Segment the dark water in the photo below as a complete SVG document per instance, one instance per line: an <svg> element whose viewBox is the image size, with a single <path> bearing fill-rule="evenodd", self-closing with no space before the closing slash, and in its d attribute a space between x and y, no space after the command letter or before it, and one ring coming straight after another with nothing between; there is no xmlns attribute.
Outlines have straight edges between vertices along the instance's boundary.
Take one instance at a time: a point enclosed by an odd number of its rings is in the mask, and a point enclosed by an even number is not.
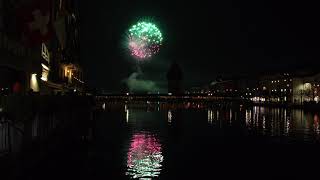
<svg viewBox="0 0 320 180"><path fill-rule="evenodd" d="M318 145L320 141L319 118L318 113L291 109L256 107L245 109L197 108L193 109L173 108L142 108L123 105L116 108L109 106L103 111L96 113L96 119L93 131L93 142L89 149L90 176L97 179L177 179L188 178L197 179L201 178L214 179L219 176L226 178L234 176L241 178L256 178L285 176L304 177L311 175L319 169L312 162L319 163L320 152Z"/></svg>
<svg viewBox="0 0 320 180"><path fill-rule="evenodd" d="M74 109L70 111L42 112L37 114L29 124L16 124L14 128L2 118L0 125L0 174L2 179L117 179L224 179L235 178L256 179L286 177L299 177L305 179L312 176L318 176L318 164L320 160L320 147L319 113L293 109L257 107L245 108L233 108L211 107L207 104L187 104L147 103L125 104L118 103L106 105L92 113L87 109ZM9 156L4 155L11 143ZM18 127L24 131L14 132Z"/></svg>

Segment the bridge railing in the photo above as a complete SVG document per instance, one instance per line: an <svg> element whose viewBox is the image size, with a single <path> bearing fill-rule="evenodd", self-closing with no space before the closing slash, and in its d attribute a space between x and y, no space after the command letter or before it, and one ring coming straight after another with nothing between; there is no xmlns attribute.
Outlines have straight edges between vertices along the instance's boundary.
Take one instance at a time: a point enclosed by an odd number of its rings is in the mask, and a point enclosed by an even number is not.
<svg viewBox="0 0 320 180"><path fill-rule="evenodd" d="M9 136L8 136L10 132L10 128L8 124L9 123L5 123L1 118L0 127L0 155L2 155L10 152L11 151L10 146L10 141Z"/></svg>
<svg viewBox="0 0 320 180"><path fill-rule="evenodd" d="M12 123L6 113L0 113L0 156L8 154L12 152L17 152L20 148L22 144L23 132L20 128L16 126Z"/></svg>
<svg viewBox="0 0 320 180"><path fill-rule="evenodd" d="M23 150L23 148L32 146L32 144L46 142L54 135L72 126L74 132L84 132L85 130L87 120L89 120L91 108L88 97L70 96L0 96L0 154L17 153Z"/></svg>

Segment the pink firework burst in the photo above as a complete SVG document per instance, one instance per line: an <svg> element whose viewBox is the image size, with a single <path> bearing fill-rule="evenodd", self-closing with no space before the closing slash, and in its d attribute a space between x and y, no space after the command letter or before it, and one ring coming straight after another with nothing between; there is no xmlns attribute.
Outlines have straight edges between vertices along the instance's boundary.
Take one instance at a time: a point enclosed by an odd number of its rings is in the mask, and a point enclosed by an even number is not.
<svg viewBox="0 0 320 180"><path fill-rule="evenodd" d="M152 56L152 52L151 51L148 47L148 40L141 38L142 39L138 39L131 37L129 37L129 49L131 53L131 55L136 57L140 59L150 58Z"/></svg>
<svg viewBox="0 0 320 180"><path fill-rule="evenodd" d="M141 21L131 27L128 31L127 42L126 46L128 46L128 48L132 56L137 58L139 60L143 60L149 58L150 58L155 54L159 52L162 41L163 40L162 35L160 31L156 25L150 22Z"/></svg>

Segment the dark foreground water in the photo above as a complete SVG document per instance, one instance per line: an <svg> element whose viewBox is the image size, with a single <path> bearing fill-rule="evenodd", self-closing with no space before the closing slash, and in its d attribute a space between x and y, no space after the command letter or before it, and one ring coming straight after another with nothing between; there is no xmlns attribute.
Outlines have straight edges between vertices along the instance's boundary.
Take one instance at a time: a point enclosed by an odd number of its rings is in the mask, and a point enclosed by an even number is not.
<svg viewBox="0 0 320 180"><path fill-rule="evenodd" d="M246 108L213 108L189 104L177 107L173 105L165 104L155 105L141 104L135 105L115 104L113 105L106 105L93 113L88 122L88 136L83 136L84 130L79 131L78 127L73 127L64 131L58 132L50 138L23 151L21 158L15 163L9 162L5 164L2 157L0 166L3 173L7 169L12 172L8 179L18 178L23 179L161 179L224 179L233 178L258 179L282 177L296 177L307 178L313 176L318 176L320 155L320 144L319 113L291 109L258 107ZM75 119L84 119L80 111L69 116ZM61 114L50 119L60 118L65 116ZM69 117L64 117L67 122Z"/></svg>
<svg viewBox="0 0 320 180"><path fill-rule="evenodd" d="M312 176L319 168L312 163L318 164L320 159L319 142L319 117L317 113L305 112L301 110L296 110L273 108L256 107L245 109L200 108L188 109L152 108L131 108L127 105L115 109L106 107L104 111L97 114L95 126L95 140L90 150L90 158L92 166L90 171L96 179L104 178L119 179L180 179L187 178L198 179L202 178L213 179L220 177L226 178L236 176L240 178L255 178L287 176L302 177Z"/></svg>

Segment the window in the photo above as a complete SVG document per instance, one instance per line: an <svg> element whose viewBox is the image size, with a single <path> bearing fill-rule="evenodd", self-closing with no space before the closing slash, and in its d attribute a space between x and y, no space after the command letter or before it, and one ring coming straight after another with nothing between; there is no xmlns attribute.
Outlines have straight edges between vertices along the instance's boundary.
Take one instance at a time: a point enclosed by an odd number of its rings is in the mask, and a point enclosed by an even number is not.
<svg viewBox="0 0 320 180"><path fill-rule="evenodd" d="M42 73L41 80L46 81L48 81L49 71L50 70L49 67L45 66L47 65L41 64L42 66Z"/></svg>
<svg viewBox="0 0 320 180"><path fill-rule="evenodd" d="M45 44L43 43L42 42L42 47L41 54L44 59L48 62L50 62L50 55L48 50Z"/></svg>

